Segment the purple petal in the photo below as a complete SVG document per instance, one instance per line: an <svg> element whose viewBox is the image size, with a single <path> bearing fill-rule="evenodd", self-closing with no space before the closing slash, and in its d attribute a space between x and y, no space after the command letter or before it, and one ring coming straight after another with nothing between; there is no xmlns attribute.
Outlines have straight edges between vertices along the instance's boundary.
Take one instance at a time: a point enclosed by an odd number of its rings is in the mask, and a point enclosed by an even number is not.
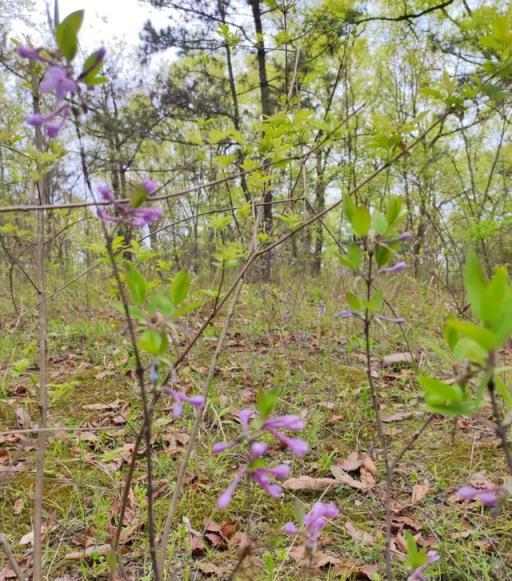
<svg viewBox="0 0 512 581"><path fill-rule="evenodd" d="M227 442L221 442L215 443L212 447L212 449L213 453L218 454L229 449L230 449L236 445L236 441L229 441Z"/></svg>
<svg viewBox="0 0 512 581"><path fill-rule="evenodd" d="M279 465L269 469L269 471L273 476L279 480L283 480L287 478L288 478L289 475L291 470L289 465L287 464L281 464Z"/></svg>
<svg viewBox="0 0 512 581"><path fill-rule="evenodd" d="M268 447L268 445L264 443L260 442L256 442L251 445L250 455L251 459L255 459L260 457L264 455Z"/></svg>
<svg viewBox="0 0 512 581"><path fill-rule="evenodd" d="M111 215L101 208L98 208L97 213L98 215L103 221L116 223L120 221L119 219Z"/></svg>
<svg viewBox="0 0 512 581"><path fill-rule="evenodd" d="M188 402L194 407L198 407L196 408L202 407L205 403L205 397L201 395L196 395L189 398L188 397Z"/></svg>
<svg viewBox="0 0 512 581"><path fill-rule="evenodd" d="M457 492L458 495L461 499L466 500L472 500L478 492L474 487L470 486L464 486L460 488L459 488Z"/></svg>
<svg viewBox="0 0 512 581"><path fill-rule="evenodd" d="M29 116L28 116L26 120L27 124L28 124L32 126L37 126L41 125L45 123L47 119L47 117L40 114L33 114Z"/></svg>
<svg viewBox="0 0 512 581"><path fill-rule="evenodd" d="M227 488L221 495L218 499L217 503L217 507L221 509L225 508L228 506L232 499L233 494L240 481L246 472L245 468L240 470L235 478Z"/></svg>
<svg viewBox="0 0 512 581"><path fill-rule="evenodd" d="M298 533L298 530L295 524L291 522L288 522L284 525L283 530L284 532L291 535L294 535Z"/></svg>
<svg viewBox="0 0 512 581"><path fill-rule="evenodd" d="M304 421L300 417L296 415L285 415L269 419L270 420L265 421L262 427L263 431L267 428L277 428L288 429L294 431L299 431L304 429L305 425Z"/></svg>
<svg viewBox="0 0 512 581"><path fill-rule="evenodd" d="M389 267L383 268L379 270L380 275L381 274L386 274L399 273L405 270L406 268L406 263L402 261L395 264Z"/></svg>
<svg viewBox="0 0 512 581"><path fill-rule="evenodd" d="M17 49L17 54L23 58L32 59L38 59L39 55L39 51L36 51L38 50L27 47L19 46Z"/></svg>
<svg viewBox="0 0 512 581"><path fill-rule="evenodd" d="M403 241L408 241L412 239L413 238L413 234L410 232L404 232L406 233L402 233L398 238L398 240Z"/></svg>
<svg viewBox="0 0 512 581"><path fill-rule="evenodd" d="M476 498L478 498L483 505L487 507L491 507L496 505L498 501L498 496L495 492L488 490L484 490L476 494Z"/></svg>
<svg viewBox="0 0 512 581"><path fill-rule="evenodd" d="M249 408L239 410L238 415L243 431L247 430L249 426L249 422L251 418L254 414L253 410Z"/></svg>
<svg viewBox="0 0 512 581"><path fill-rule="evenodd" d="M110 188L106 185L101 185L98 189L99 192L103 200L108 202L112 202L114 201L114 197L112 192Z"/></svg>
<svg viewBox="0 0 512 581"><path fill-rule="evenodd" d="M61 125L52 125L50 124L46 126L46 128L47 134L49 138L56 138L61 128Z"/></svg>
<svg viewBox="0 0 512 581"><path fill-rule="evenodd" d="M431 551L428 551L427 555L429 563L432 564L439 561L440 560L440 556L438 552L434 550L429 550Z"/></svg>
<svg viewBox="0 0 512 581"><path fill-rule="evenodd" d="M149 195L157 190L157 186L156 185L152 180L148 178L144 178L141 182L142 186L145 188Z"/></svg>

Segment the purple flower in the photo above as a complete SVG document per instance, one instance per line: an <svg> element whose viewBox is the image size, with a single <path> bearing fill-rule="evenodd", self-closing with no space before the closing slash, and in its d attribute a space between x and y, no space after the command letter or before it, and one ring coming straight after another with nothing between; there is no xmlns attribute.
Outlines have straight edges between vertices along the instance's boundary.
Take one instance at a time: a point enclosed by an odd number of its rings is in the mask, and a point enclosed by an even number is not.
<svg viewBox="0 0 512 581"><path fill-rule="evenodd" d="M257 418L251 422L255 413L252 409L246 408L238 412L241 428L240 434L237 438L230 441L214 444L212 451L217 454L234 447L243 442L248 442L249 446L248 463L240 468L237 476L219 499L218 506L225 507L231 500L233 493L241 478L245 475L251 480L255 482L268 494L276 498L282 496L282 488L271 479L283 480L289 477L290 467L286 464L282 464L272 467L266 466L263 457L268 449L268 444L259 440L264 433L269 433L275 437L295 454L300 456L306 453L308 446L307 442L296 438L289 437L280 430L301 431L305 426L304 422L298 415L285 415L265 419Z"/></svg>
<svg viewBox="0 0 512 581"><path fill-rule="evenodd" d="M361 316L356 312L351 310L345 309L341 311L337 313L336 312L335 318L343 318L345 319L350 318L357 317Z"/></svg>
<svg viewBox="0 0 512 581"><path fill-rule="evenodd" d="M264 469L256 469L250 473L250 478L259 484L264 491L271 496L275 498L279 498L282 494L282 490L280 486L276 484L272 484L266 470Z"/></svg>
<svg viewBox="0 0 512 581"><path fill-rule="evenodd" d="M114 205L119 215L114 215L110 214L100 207L97 212L100 218L105 221L115 223L123 223L133 227L142 227L151 224L159 219L163 216L163 210L160 208L134 208L125 202L121 203L115 199L111 190L107 185L101 185L98 189L103 201L111 203Z"/></svg>
<svg viewBox="0 0 512 581"><path fill-rule="evenodd" d="M235 478L228 487L221 495L218 499L217 503L217 507L221 509L225 508L228 506L232 499L233 494L241 480L244 476L246 472L246 466L238 472Z"/></svg>
<svg viewBox="0 0 512 581"><path fill-rule="evenodd" d="M33 114L27 117L27 123L32 126L36 126L45 125L48 137L55 138L66 121L69 115L69 107L66 104L55 111L45 115L39 114ZM49 123L60 117L62 119L57 123Z"/></svg>
<svg viewBox="0 0 512 581"><path fill-rule="evenodd" d="M221 442L215 443L212 447L212 449L213 453L218 454L223 452L236 446L238 442L235 440L231 440L233 441Z"/></svg>
<svg viewBox="0 0 512 581"><path fill-rule="evenodd" d="M141 185L145 188L148 193L149 195L153 193L157 190L157 186L151 179L145 178L141 181Z"/></svg>
<svg viewBox="0 0 512 581"><path fill-rule="evenodd" d="M292 438L279 431L272 428L267 428L266 432L267 431L275 437L294 454L297 456L303 456L308 451L309 447L308 443L306 441L296 438Z"/></svg>
<svg viewBox="0 0 512 581"><path fill-rule="evenodd" d="M238 416L240 420L240 422L242 426L242 432L245 432L244 433L248 431L249 425L250 420L254 414L253 410L249 408L248 408L241 410L238 412Z"/></svg>
<svg viewBox="0 0 512 581"><path fill-rule="evenodd" d="M500 494L503 490L503 488L499 486L483 489L477 489L471 486L462 486L457 492L458 496L463 500L468 503L474 500L479 500L485 507L493 507L498 503Z"/></svg>
<svg viewBox="0 0 512 581"><path fill-rule="evenodd" d="M399 273L405 270L406 268L406 263L402 261L401 261L389 267L383 268L379 270L380 275L381 274L386 274Z"/></svg>
<svg viewBox="0 0 512 581"><path fill-rule="evenodd" d="M104 61L106 54L106 49L103 46L94 53L94 58L92 62L88 68L82 70L82 71L78 77L78 80L82 80L94 69Z"/></svg>
<svg viewBox="0 0 512 581"><path fill-rule="evenodd" d="M290 474L290 470L291 472L290 466L287 464L280 464L276 466L268 469L268 472L272 474L276 479L281 480L285 480Z"/></svg>
<svg viewBox="0 0 512 581"><path fill-rule="evenodd" d="M406 233L402 233L398 238L399 241L408 241L412 239L413 238L413 234L410 232L404 232Z"/></svg>
<svg viewBox="0 0 512 581"><path fill-rule="evenodd" d="M424 571L428 566L437 562L440 560L440 556L438 552L434 550L430 550L427 554L427 561L423 564L415 569L409 577L407 581L426 581L426 577L423 574Z"/></svg>
<svg viewBox="0 0 512 581"><path fill-rule="evenodd" d="M291 522L288 522L284 525L283 530L284 532L291 535L294 535L298 533L298 530L295 524Z"/></svg>
<svg viewBox="0 0 512 581"><path fill-rule="evenodd" d="M250 459L254 459L262 457L265 453L268 447L268 445L264 443L260 442L256 442L252 444L250 452Z"/></svg>
<svg viewBox="0 0 512 581"><path fill-rule="evenodd" d="M320 533L329 520L335 519L339 516L340 512L334 503L323 503L319 501L314 504L311 510L306 516L304 520L304 530L306 537L306 548L310 551L315 551L317 541ZM290 522L285 524L284 531L288 534L297 534L298 528Z"/></svg>
<svg viewBox="0 0 512 581"><path fill-rule="evenodd" d="M285 416L280 416L267 420L263 423L262 430L267 430L270 428L277 428L286 429L294 431L302 431L305 427L305 423L299 416L295 415L283 415Z"/></svg>
<svg viewBox="0 0 512 581"><path fill-rule="evenodd" d="M68 76L68 71L64 66L58 65L51 65L46 71L40 85L40 89L42 93L54 92L58 104L65 98L67 93L73 94L77 92L78 87L75 81Z"/></svg>
<svg viewBox="0 0 512 581"><path fill-rule="evenodd" d="M18 55L22 57L22 58L33 59L39 59L39 51L35 49L28 47L19 46L16 51Z"/></svg>
<svg viewBox="0 0 512 581"><path fill-rule="evenodd" d="M183 411L183 406L185 402L191 405L196 408L201 408L205 403L205 399L203 395L188 396L181 392L169 389L170 388L164 388L163 391L166 394L171 396L175 401L172 407L173 413L176 417L182 415Z"/></svg>
<svg viewBox="0 0 512 581"><path fill-rule="evenodd" d="M406 321L406 319L402 317L389 317L381 315L376 315L376 318L385 321L398 324L404 324Z"/></svg>

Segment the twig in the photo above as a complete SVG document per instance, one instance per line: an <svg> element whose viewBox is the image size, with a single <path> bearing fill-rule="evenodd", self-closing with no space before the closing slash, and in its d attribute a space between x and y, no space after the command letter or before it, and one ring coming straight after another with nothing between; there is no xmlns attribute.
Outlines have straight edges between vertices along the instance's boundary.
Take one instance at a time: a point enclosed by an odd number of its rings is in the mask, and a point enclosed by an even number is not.
<svg viewBox="0 0 512 581"><path fill-rule="evenodd" d="M39 404L40 426L43 430L47 427L48 413L48 393L47 346L47 328L45 292L45 212L40 210L37 214L37 237L36 256L37 286L39 303L38 314L39 338ZM45 431L38 432L36 460L36 475L34 491L34 506L33 525L34 539L33 568L33 581L40 581L42 577L42 540L41 536L42 520L45 461L45 451L47 436ZM32 70L32 93L34 114L40 114L39 91L39 85L36 73ZM47 197L46 187L47 183L44 175L37 182L38 202L40 206L44 205ZM42 131L40 126L35 126L35 141L37 152L44 153L44 143ZM38 174L42 175L42 168L38 166Z"/></svg>
<svg viewBox="0 0 512 581"><path fill-rule="evenodd" d="M3 550L10 565L16 576L19 581L24 581L24 577L19 566L15 557L11 549L7 538L4 534L0 533L0 544Z"/></svg>
<svg viewBox="0 0 512 581"><path fill-rule="evenodd" d="M490 395L494 418L496 425L496 435L500 438L501 444L505 457L509 473L512 474L512 455L507 435L507 428L502 421L496 394L496 390L494 374L490 375L487 385L488 391Z"/></svg>
<svg viewBox="0 0 512 581"><path fill-rule="evenodd" d="M376 422L377 432L382 450L384 460L386 481L385 502L386 524L385 532L386 548L385 552L386 568L386 577L388 581L392 581L391 528L392 521L391 502L392 475L389 457L388 444L384 430L381 413L380 395L372 375L370 336L372 317L368 307L366 307L364 313L364 332L365 344L366 366L367 377L370 389ZM366 297L367 305L371 300L372 296L373 274L373 250L368 250L368 266L365 279L366 287Z"/></svg>
<svg viewBox="0 0 512 581"><path fill-rule="evenodd" d="M137 341L134 323L130 313L129 303L116 260L116 256L113 249L112 238L104 222L100 221L106 244L106 249L118 290L122 305L135 361L135 373L139 386L143 410L143 421L142 432L146 445L145 456L146 460L147 478L146 486L148 539L152 565L152 572L154 581L160 581L156 549L153 503L153 482L151 433L152 415L152 410L149 404L146 391L144 376L144 369ZM84 179L89 193L94 201L96 201L89 174L81 132L78 111L73 107L76 131L80 150L80 157ZM113 547L114 558L118 561L116 551Z"/></svg>
<svg viewBox="0 0 512 581"><path fill-rule="evenodd" d="M186 471L198 434L203 414L201 410L197 410L189 440L181 463L179 469L176 482L160 542L159 566L161 571L165 570L168 540L183 486ZM205 399L205 405L206 405L212 381L216 370L218 357L223 350L228 331L240 293L244 283L245 273L238 281L234 291L232 300L226 315L221 333L217 342L216 348L211 359L207 376L202 390L202 394ZM253 233L258 231L262 213L260 209L256 217L253 229ZM253 237L251 252L251 257L255 250Z"/></svg>

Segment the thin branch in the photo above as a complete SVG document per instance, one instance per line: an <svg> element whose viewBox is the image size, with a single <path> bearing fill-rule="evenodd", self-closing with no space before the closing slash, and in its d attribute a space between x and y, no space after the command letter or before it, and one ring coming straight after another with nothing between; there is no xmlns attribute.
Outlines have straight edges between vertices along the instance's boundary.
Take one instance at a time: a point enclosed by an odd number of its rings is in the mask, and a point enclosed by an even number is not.
<svg viewBox="0 0 512 581"><path fill-rule="evenodd" d="M416 13L406 13L402 15L397 17L379 16L370 17L353 22L356 25L374 21L384 21L397 22L420 18L425 15L433 12L438 10L442 10L453 4L455 0L448 0L440 4L430 7L420 12Z"/></svg>

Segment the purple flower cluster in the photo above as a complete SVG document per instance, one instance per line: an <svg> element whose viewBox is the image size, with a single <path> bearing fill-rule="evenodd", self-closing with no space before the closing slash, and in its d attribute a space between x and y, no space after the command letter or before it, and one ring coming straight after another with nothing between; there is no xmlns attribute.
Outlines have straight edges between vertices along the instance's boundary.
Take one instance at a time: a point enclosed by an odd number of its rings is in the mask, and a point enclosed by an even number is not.
<svg viewBox="0 0 512 581"><path fill-rule="evenodd" d="M432 564L436 563L440 560L440 556L437 551L433 550L429 550L427 554L427 561L423 564L415 569L409 577L407 581L426 581L426 577L423 574L426 568Z"/></svg>
<svg viewBox="0 0 512 581"><path fill-rule="evenodd" d="M485 507L493 507L499 502L500 495L503 491L503 488L499 486L481 489L477 489L471 486L462 486L457 492L459 497L466 502L469 502L473 500L479 500Z"/></svg>
<svg viewBox="0 0 512 581"><path fill-rule="evenodd" d="M107 185L103 185L99 187L99 192L103 201L113 204L118 215L111 214L101 208L98 209L98 214L101 219L107 222L122 223L134 227L143 227L156 221L163 216L163 210L160 208L150 208L134 207L129 204L120 202L115 199L113 193ZM153 181L145 178L141 183L142 188L149 194L153 193L157 188Z"/></svg>
<svg viewBox="0 0 512 581"><path fill-rule="evenodd" d="M306 516L304 520L304 532L306 537L305 546L308 552L314 552L320 532L328 522L330 520L337 518L340 512L334 503L328 503L316 502L313 506L311 510ZM295 523L289 522L284 525L283 530L288 534L294 535L300 533Z"/></svg>
<svg viewBox="0 0 512 581"><path fill-rule="evenodd" d="M379 271L380 274L391 274L403 272L406 268L406 263L402 261L398 262L393 265L389 267L381 268Z"/></svg>
<svg viewBox="0 0 512 581"><path fill-rule="evenodd" d="M270 479L283 480L290 475L290 468L286 463L271 467L266 466L264 456L268 448L268 444L258 440L266 433L270 434L297 456L303 456L308 450L308 444L303 440L286 435L282 430L299 431L305 428L305 423L299 416L293 415L278 416L264 420L255 417L255 412L251 409L243 409L238 414L241 426L240 434L236 439L226 442L220 442L213 445L213 452L217 454L232 448L246 441L250 443L248 462L240 467L234 479L218 499L217 506L224 509L231 502L234 492L244 476L257 483L266 493L275 498L279 498L282 494L282 488Z"/></svg>
<svg viewBox="0 0 512 581"><path fill-rule="evenodd" d="M183 411L184 404L187 403L196 408L200 408L204 406L205 402L205 397L201 395L189 396L179 391L173 390L169 388L164 388L163 393L170 396L174 399L174 403L172 409L174 416L178 417L182 415Z"/></svg>
<svg viewBox="0 0 512 581"><path fill-rule="evenodd" d="M73 71L71 66L62 64L56 59L44 57L45 49L36 49L21 46L16 50L20 57L32 60L37 60L48 66L40 84L40 90L42 94L50 93L54 94L57 106L55 110L47 114L32 114L27 119L27 124L34 126L45 126L48 137L55 139L69 116L70 107L64 102L67 96L77 94L79 90L78 81L83 81L88 72L84 70L75 81L73 77ZM94 54L94 58L89 70L102 64L106 54L105 48L101 48Z"/></svg>

